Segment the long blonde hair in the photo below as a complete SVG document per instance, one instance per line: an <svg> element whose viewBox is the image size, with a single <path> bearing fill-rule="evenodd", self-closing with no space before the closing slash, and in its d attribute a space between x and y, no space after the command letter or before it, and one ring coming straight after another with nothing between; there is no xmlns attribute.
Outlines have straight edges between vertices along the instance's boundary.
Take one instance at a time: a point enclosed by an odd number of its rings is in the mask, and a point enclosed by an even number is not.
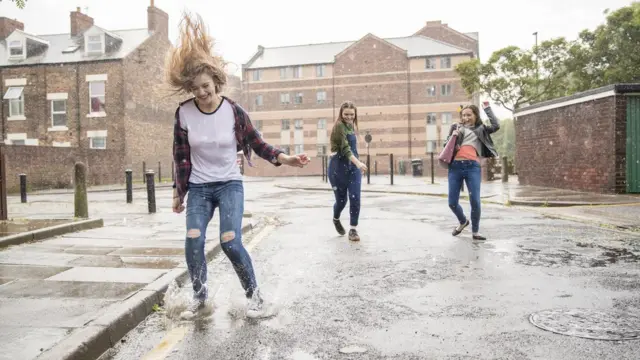
<svg viewBox="0 0 640 360"><path fill-rule="evenodd" d="M222 57L212 54L212 48L214 44L214 39L208 35L205 24L199 14L194 20L186 11L180 24L180 42L176 48L172 46L168 54L165 67L165 72L166 81L173 89L177 93L190 93L194 78L203 73L210 75L214 79L216 93L220 93L223 87L227 82L227 77L224 70L225 62Z"/></svg>

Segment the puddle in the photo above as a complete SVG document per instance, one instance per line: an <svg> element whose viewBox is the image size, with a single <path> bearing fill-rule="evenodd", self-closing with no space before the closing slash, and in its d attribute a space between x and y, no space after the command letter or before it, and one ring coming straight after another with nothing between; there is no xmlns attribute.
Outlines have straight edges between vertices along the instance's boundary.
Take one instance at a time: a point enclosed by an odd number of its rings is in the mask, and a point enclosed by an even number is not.
<svg viewBox="0 0 640 360"><path fill-rule="evenodd" d="M23 219L25 220L20 220L0 221L0 237L2 237L25 232L37 230L49 227L74 222L70 219Z"/></svg>

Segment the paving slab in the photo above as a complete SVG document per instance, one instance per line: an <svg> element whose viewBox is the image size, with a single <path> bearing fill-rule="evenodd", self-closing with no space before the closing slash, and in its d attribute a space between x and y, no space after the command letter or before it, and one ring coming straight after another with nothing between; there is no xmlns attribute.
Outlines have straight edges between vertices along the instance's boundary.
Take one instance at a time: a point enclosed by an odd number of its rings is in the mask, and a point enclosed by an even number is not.
<svg viewBox="0 0 640 360"><path fill-rule="evenodd" d="M96 318L100 309L104 308L113 302L113 300L98 299L48 298L26 298L14 299L0 298L0 326L45 327L70 328L81 327L90 321Z"/></svg>
<svg viewBox="0 0 640 360"><path fill-rule="evenodd" d="M182 248L160 248L152 247L144 248L146 247L126 248L120 249L112 252L110 255L128 255L151 256L184 256L184 241L180 241Z"/></svg>
<svg viewBox="0 0 640 360"><path fill-rule="evenodd" d="M17 280L0 288L0 297L7 298L20 298L24 297L35 298L78 298L101 299L120 300L126 298L136 291L142 288L144 284L134 283L106 283L92 282L70 281L27 280Z"/></svg>
<svg viewBox="0 0 640 360"><path fill-rule="evenodd" d="M70 330L65 328L45 327L38 328L28 327L12 327L0 327L0 348L2 348L0 355L0 360L34 359L42 353L41 349L46 350L50 348L63 339L69 334Z"/></svg>
<svg viewBox="0 0 640 360"><path fill-rule="evenodd" d="M105 282L110 283L114 282L125 283L142 283L146 284L152 282L166 272L165 270L151 269L114 268L104 267L75 267L45 280L51 281L76 281L99 282Z"/></svg>
<svg viewBox="0 0 640 360"><path fill-rule="evenodd" d="M0 264L31 265L54 266L67 266L72 261L81 257L81 255L54 253L28 252L10 249L0 252Z"/></svg>
<svg viewBox="0 0 640 360"><path fill-rule="evenodd" d="M49 244L53 245L70 246L68 247L79 245L83 246L106 247L116 247L120 248L125 247L143 247L166 248L184 248L184 239L175 240L166 240L144 239L133 240L129 239L109 239L101 238L79 237L60 237L48 241Z"/></svg>
<svg viewBox="0 0 640 360"><path fill-rule="evenodd" d="M0 278L29 279L44 279L65 271L70 269L72 267L57 267L53 266L49 267L45 266L13 265L0 264Z"/></svg>

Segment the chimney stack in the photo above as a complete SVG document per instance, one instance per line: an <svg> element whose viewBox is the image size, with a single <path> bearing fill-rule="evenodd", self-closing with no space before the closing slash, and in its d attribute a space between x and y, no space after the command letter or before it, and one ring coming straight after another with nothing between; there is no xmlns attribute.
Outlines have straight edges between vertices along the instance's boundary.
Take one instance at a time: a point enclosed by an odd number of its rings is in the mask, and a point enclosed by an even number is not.
<svg viewBox="0 0 640 360"><path fill-rule="evenodd" d="M70 24L71 36L76 36L81 34L90 28L94 25L94 20L89 16L81 12L81 8L77 7L76 11L72 11L70 14Z"/></svg>
<svg viewBox="0 0 640 360"><path fill-rule="evenodd" d="M11 19L4 17L0 17L0 40L4 40L12 33L16 30L24 30L24 24L16 20Z"/></svg>
<svg viewBox="0 0 640 360"><path fill-rule="evenodd" d="M162 34L162 36L168 39L168 14L154 5L154 0L150 0L150 5L148 8L148 30L157 33Z"/></svg>

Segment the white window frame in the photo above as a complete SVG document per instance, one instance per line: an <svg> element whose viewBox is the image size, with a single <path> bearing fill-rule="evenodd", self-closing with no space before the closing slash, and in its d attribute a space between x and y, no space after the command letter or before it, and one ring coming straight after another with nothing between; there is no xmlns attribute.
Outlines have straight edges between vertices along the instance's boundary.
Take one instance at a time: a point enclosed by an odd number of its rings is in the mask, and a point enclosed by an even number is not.
<svg viewBox="0 0 640 360"><path fill-rule="evenodd" d="M26 120L25 113L24 88L24 86L9 86L7 90L3 96L3 100L8 100L9 113L7 120L10 121L15 121ZM19 97L15 98L7 98L7 96L11 90L19 91ZM21 112L14 112L16 103Z"/></svg>
<svg viewBox="0 0 640 360"><path fill-rule="evenodd" d="M441 69L451 69L452 67L452 60L450 56L448 57L441 57L440 66Z"/></svg>
<svg viewBox="0 0 640 360"><path fill-rule="evenodd" d="M261 69L257 69L252 71L252 77L253 81L261 81L262 77L262 71Z"/></svg>
<svg viewBox="0 0 640 360"><path fill-rule="evenodd" d="M98 149L103 150L107 148L107 142L108 138L107 134L107 130L103 130L99 131L87 131L87 137L89 138L90 142L90 148L93 149ZM104 147L98 147L94 146L94 138L104 138Z"/></svg>
<svg viewBox="0 0 640 360"><path fill-rule="evenodd" d="M425 69L428 70L434 70L436 69L436 65L434 59L434 58L427 57L426 59L425 57Z"/></svg>
<svg viewBox="0 0 640 360"><path fill-rule="evenodd" d="M285 152L286 155L290 155L290 145L282 145L281 144L280 149Z"/></svg>
<svg viewBox="0 0 640 360"><path fill-rule="evenodd" d="M280 79L287 79L289 74L289 68L287 67L283 67L285 68L280 68Z"/></svg>
<svg viewBox="0 0 640 360"><path fill-rule="evenodd" d="M295 154L299 154L304 153L304 145L302 144L297 144L293 146L295 147L294 148Z"/></svg>
<svg viewBox="0 0 640 360"><path fill-rule="evenodd" d="M443 96L451 96L453 93L453 86L450 84L441 84L441 90L440 95ZM444 90L446 89L447 91Z"/></svg>
<svg viewBox="0 0 640 360"><path fill-rule="evenodd" d="M256 95L255 101L255 105L258 106L263 106L263 95Z"/></svg>
<svg viewBox="0 0 640 360"><path fill-rule="evenodd" d="M304 123L303 119L295 119L294 122L294 129L298 130L302 130L304 127Z"/></svg>
<svg viewBox="0 0 640 360"><path fill-rule="evenodd" d="M303 74L303 67L301 66L297 66L293 68L293 78L298 79L302 78Z"/></svg>
<svg viewBox="0 0 640 360"><path fill-rule="evenodd" d="M93 79L88 81L89 91L89 113L88 117L106 117L106 89L107 83L106 78L104 80L100 79ZM104 97L104 105L105 109L102 111L94 112L92 106L92 99L95 97L100 97L100 96ZM94 83L104 83L104 92L102 95L96 94L92 93L91 85Z"/></svg>
<svg viewBox="0 0 640 360"><path fill-rule="evenodd" d="M9 40L8 43L9 59L13 60L16 59L24 59L26 51L25 47L26 41L22 40ZM20 49L20 54L15 55L11 53L13 49ZM18 43L18 46L15 46L14 43Z"/></svg>
<svg viewBox="0 0 640 360"><path fill-rule="evenodd" d="M445 126L446 125L452 124L453 118L453 114L450 112L445 112L441 114L441 125Z"/></svg>
<svg viewBox="0 0 640 360"><path fill-rule="evenodd" d="M321 64L320 65L316 65L316 77L321 78L325 77L325 65Z"/></svg>
<svg viewBox="0 0 640 360"><path fill-rule="evenodd" d="M105 54L105 34L85 34L85 53L88 55ZM95 49L91 50L91 45L94 45L99 43L100 47L98 50ZM99 38L99 40L91 40L91 38Z"/></svg>
<svg viewBox="0 0 640 360"><path fill-rule="evenodd" d="M294 104L302 104L303 102L304 94L300 92L298 93L296 93L294 97Z"/></svg>
<svg viewBox="0 0 640 360"><path fill-rule="evenodd" d="M325 144L318 144L317 147L317 155L320 156L327 155L328 146Z"/></svg>
<svg viewBox="0 0 640 360"><path fill-rule="evenodd" d="M428 85L426 88L427 97L436 97L437 95L437 86L435 85ZM430 89L433 89L433 93L430 93Z"/></svg>
<svg viewBox="0 0 640 360"><path fill-rule="evenodd" d="M49 99L51 108L51 127L50 131L60 130L64 130L64 131L68 130L67 124L68 120L67 113L67 99ZM55 122L54 115L64 115L64 125L56 125ZM54 103L62 103L64 107L64 111L56 111Z"/></svg>
<svg viewBox="0 0 640 360"><path fill-rule="evenodd" d="M327 95L325 90L318 90L316 94L317 102L318 104L322 104L326 102L327 100ZM322 97L321 95L322 93Z"/></svg>
<svg viewBox="0 0 640 360"><path fill-rule="evenodd" d="M322 129L326 129L327 123L327 119L325 118L320 118L322 119L318 119L317 125L317 129L321 130Z"/></svg>
<svg viewBox="0 0 640 360"><path fill-rule="evenodd" d="M288 93L281 93L280 95L280 99L281 105L285 105L290 104L291 99L290 98L290 94Z"/></svg>
<svg viewBox="0 0 640 360"><path fill-rule="evenodd" d="M26 133L8 133L5 142L5 144L12 145L38 146L39 144L39 140L37 139L30 139L28 138ZM15 144L14 141L21 141L24 143L22 144Z"/></svg>
<svg viewBox="0 0 640 360"><path fill-rule="evenodd" d="M285 131L290 130L290 119L281 119L281 131ZM286 128L285 126L286 123Z"/></svg>

